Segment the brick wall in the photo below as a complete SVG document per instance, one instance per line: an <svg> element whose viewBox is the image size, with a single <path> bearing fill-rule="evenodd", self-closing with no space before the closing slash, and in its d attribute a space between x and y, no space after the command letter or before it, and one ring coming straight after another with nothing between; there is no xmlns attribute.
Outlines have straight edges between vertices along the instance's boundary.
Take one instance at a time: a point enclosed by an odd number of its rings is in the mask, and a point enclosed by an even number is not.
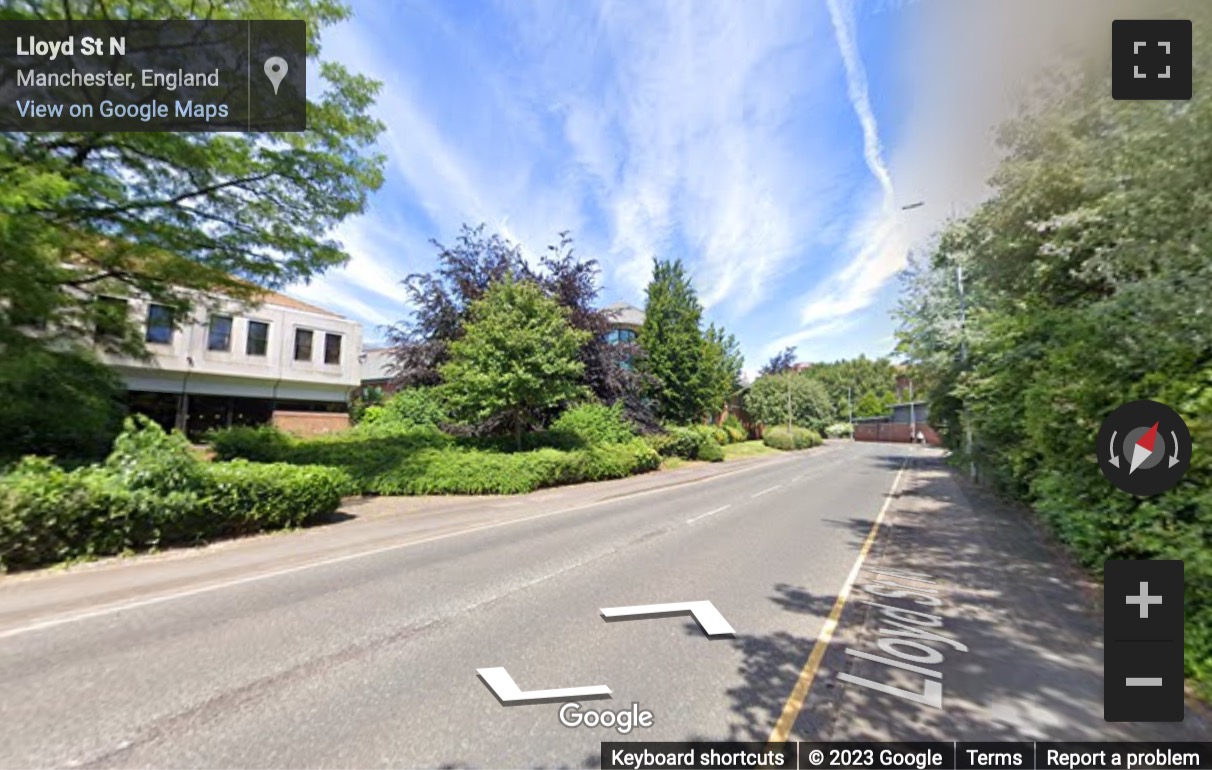
<svg viewBox="0 0 1212 770"><path fill-rule="evenodd" d="M912 425L903 423L879 422L856 423L854 438L857 441L891 442L910 443ZM916 429L923 434L925 443L936 446L941 445L941 439L933 428L925 424L918 424Z"/></svg>
<svg viewBox="0 0 1212 770"><path fill-rule="evenodd" d="M336 412L312 412L276 410L273 414L272 422L275 426L284 431L299 436L310 436L344 431L350 429L350 421L347 414Z"/></svg>

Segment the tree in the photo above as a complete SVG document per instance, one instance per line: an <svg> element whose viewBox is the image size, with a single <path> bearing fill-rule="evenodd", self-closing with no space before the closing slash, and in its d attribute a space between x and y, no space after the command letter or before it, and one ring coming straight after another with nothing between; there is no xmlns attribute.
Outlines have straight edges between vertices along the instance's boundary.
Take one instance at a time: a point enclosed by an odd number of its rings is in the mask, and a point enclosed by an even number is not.
<svg viewBox="0 0 1212 770"><path fill-rule="evenodd" d="M513 427L517 448L521 449L522 433L539 413L588 394L581 382L585 367L577 356L590 333L572 328L568 312L532 282L519 280L508 274L488 288L483 297L471 304L461 337L449 344L449 358L440 368L444 394L455 416L477 422L499 420Z"/></svg>
<svg viewBox="0 0 1212 770"><path fill-rule="evenodd" d="M571 326L591 334L581 348L579 356L585 368L584 383L603 404L619 406L624 416L642 430L652 431L660 428L649 400L642 397L653 382L637 366L644 358L644 350L636 342L610 342L606 336L611 327L611 320L605 311L597 307L600 268L596 260L576 257L570 232L563 231L558 244L548 246L548 253L541 259L539 272L531 276L549 295L569 311Z"/></svg>
<svg viewBox="0 0 1212 770"><path fill-rule="evenodd" d="M854 406L854 415L857 417L873 417L886 415L888 411L885 407L880 397L871 391L866 391Z"/></svg>
<svg viewBox="0 0 1212 770"><path fill-rule="evenodd" d="M412 274L403 281L413 316L389 328L387 337L393 349L396 383L406 387L430 385L440 381L439 367L449 358L448 346L462 336L472 305L508 274L537 285L568 312L571 326L589 334L578 355L584 367L583 381L598 399L609 405L620 403L625 416L641 427L652 428L656 425L648 403L642 398L646 377L627 363L641 359L642 351L635 343L609 344L604 337L611 326L605 312L596 306L600 268L596 260L579 258L575 253L570 232L561 232L558 244L550 245L535 270L524 260L520 247L497 234L486 235L483 223L473 228L465 224L451 247L432 240L438 251L438 266L433 272Z"/></svg>
<svg viewBox="0 0 1212 770"><path fill-rule="evenodd" d="M861 415L857 403L869 391L876 403L885 406L892 405L898 369L886 358L869 359L864 354L856 358L824 363L815 363L803 370L803 374L822 383L828 392L834 409L835 421L849 420L850 409L853 405L855 415ZM886 413L886 409L874 409L867 416Z"/></svg>
<svg viewBox="0 0 1212 770"><path fill-rule="evenodd" d="M711 323L703 335L703 365L706 376L706 405L709 411L717 413L722 411L732 396L740 390L744 359L738 342L734 335Z"/></svg>
<svg viewBox="0 0 1212 770"><path fill-rule="evenodd" d="M104 457L121 428L125 410L122 400L122 383L112 369L89 355L47 349L38 345L9 346L0 357L0 433L5 438L0 444L0 464L28 454L49 455L68 460L86 460Z"/></svg>
<svg viewBox="0 0 1212 770"><path fill-rule="evenodd" d="M472 307L494 285L508 275L529 276L529 270L518 246L495 234L485 237L483 224L473 228L464 223L453 245L448 247L434 239L430 241L438 251L438 266L433 272L411 274L402 281L412 309L412 319L400 322L388 330L387 339L392 346L397 384L408 387L438 384L442 378L438 370L448 358L448 346L461 337Z"/></svg>
<svg viewBox="0 0 1212 770"><path fill-rule="evenodd" d="M793 346L788 346L771 358L759 371L759 375L766 375L781 374L792 370L797 361L796 354L797 347Z"/></svg>
<svg viewBox="0 0 1212 770"><path fill-rule="evenodd" d="M798 372L760 376L749 388L745 397L745 408L754 420L767 426L787 424L789 395L792 424L821 430L833 420L833 411L827 391L819 382Z"/></svg>
<svg viewBox="0 0 1212 770"><path fill-rule="evenodd" d="M1144 500L1120 493L1104 478L1093 452L1102 420L1121 403L1144 398L1169 404L1184 417L1197 448L1212 442L1212 325L1208 321L1208 298L1212 296L1212 143L1212 103L1127 102L1107 99L1108 70L1091 67L1048 76L1049 88L999 132L1004 157L990 180L991 196L965 218L949 225L907 275L898 313L901 350L920 373L931 402L930 418L950 448L977 465L980 479L1007 496L1029 503L1084 564L1097 571L1109 559L1183 559L1189 586L1212 586L1212 455L1196 449L1180 484L1165 494ZM1187 675L1212 694L1212 592L1201 588L1186 595ZM1193 20L1194 89L1212 88L1212 9L1205 3L1184 3L1171 10ZM961 324L958 271L962 268L964 292ZM974 452L964 452L970 432Z"/></svg>
<svg viewBox="0 0 1212 770"><path fill-rule="evenodd" d="M60 3L30 3L7 7L5 18L87 18L102 14L131 19L194 18L287 18L307 21L308 49L321 81L308 104L308 131L290 134L65 132L61 133L0 133L0 350L16 344L92 346L92 328L105 307L92 296L143 294L182 313L199 295L221 293L240 299L255 299L261 287L276 288L315 276L348 260L348 255L329 234L341 221L364 210L367 194L381 185L383 157L372 150L383 125L368 114L379 85L332 62L318 62L322 30L350 16L341 3L288 0L271 5L251 0L197 4L180 0L129 0L110 5L70 0ZM145 355L144 341L126 326L108 338L109 347Z"/></svg>
<svg viewBox="0 0 1212 770"><path fill-rule="evenodd" d="M654 378L653 391L658 400L660 416L667 421L685 424L700 420L708 405L711 384L704 363L704 347L701 327L702 309L683 264L680 260L655 260L652 278L646 290L645 319L638 340L646 355L640 364L642 370Z"/></svg>

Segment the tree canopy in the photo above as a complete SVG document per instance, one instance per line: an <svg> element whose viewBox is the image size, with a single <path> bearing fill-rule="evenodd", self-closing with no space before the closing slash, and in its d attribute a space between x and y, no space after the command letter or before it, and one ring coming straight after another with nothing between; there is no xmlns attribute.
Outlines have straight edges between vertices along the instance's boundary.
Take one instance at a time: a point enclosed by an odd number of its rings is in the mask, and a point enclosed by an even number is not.
<svg viewBox="0 0 1212 770"><path fill-rule="evenodd" d="M588 394L581 380L585 368L578 355L590 332L574 329L569 322L570 313L535 284L506 274L470 305L461 337L449 344L449 359L440 366L443 393L455 416L474 422L504 421L513 428L520 449L522 432L542 412Z"/></svg>
<svg viewBox="0 0 1212 770"><path fill-rule="evenodd" d="M253 298L260 287L276 288L313 277L349 258L331 234L337 224L364 210L368 193L381 185L383 158L372 149L383 126L368 114L379 85L333 61L318 62L319 87L310 90L307 131L299 133L0 133L0 344L6 347L57 342L92 347L92 329L102 308L89 299L94 294L142 294L182 311L199 292ZM194 3L181 0L126 0L114 3L72 2L6 6L5 19L119 17L123 18L303 19L307 22L309 59L318 59L322 30L349 17L342 3L291 0L270 4L248 0ZM111 346L142 354L142 340L128 330L109 336Z"/></svg>
<svg viewBox="0 0 1212 770"><path fill-rule="evenodd" d="M583 367L583 382L600 401L612 405L618 403L627 417L642 427L655 428L655 418L643 395L647 378L632 365L643 358L643 351L634 343L611 344L604 338L611 321L597 305L600 269L597 261L577 256L570 232L560 232L558 243L550 246L534 268L523 257L521 247L496 234L486 234L484 224L473 227L464 224L452 245L431 241L437 250L437 267L429 273L413 273L402 282L409 299L412 315L389 328L387 338L392 348L396 383L408 387L437 384L441 379L440 368L449 358L449 346L463 336L472 305L508 275L532 283L567 311L572 327L587 333L578 355Z"/></svg>
<svg viewBox="0 0 1212 770"><path fill-rule="evenodd" d="M646 289L645 320L639 335L639 342L644 351L643 370L654 378L653 388L660 416L671 422L683 424L700 421L707 407L712 384L704 359L705 349L702 326L702 308L690 279L681 260L658 260L654 261L653 275Z"/></svg>
<svg viewBox="0 0 1212 770"><path fill-rule="evenodd" d="M796 350L796 346L788 346L778 353L771 357L763 367L759 370L759 375L781 374L792 370L797 361Z"/></svg>
<svg viewBox="0 0 1212 770"><path fill-rule="evenodd" d="M993 195L969 215L950 224L907 274L899 311L900 345L929 388L932 421L953 451L965 452L964 429L972 429L974 461L982 478L1006 495L1031 503L1085 564L1097 570L1106 559L1181 558L1186 564L1187 673L1212 693L1212 572L1212 454L1196 451L1181 484L1162 496L1142 500L1119 492L1104 479L1094 454L1101 421L1121 403L1143 398L1167 403L1185 418L1197 447L1212 443L1212 327L1207 318L1212 289L1212 142L1212 103L1199 99L1183 102L1112 100L1106 67L1091 67L1048 78L1031 108L999 131L1004 157L990 181ZM1181 5L1181 16L1193 19L1195 94L1212 87L1212 10L1204 2ZM959 282L962 269L965 313L961 324Z"/></svg>
<svg viewBox="0 0 1212 770"><path fill-rule="evenodd" d="M834 420L834 410L825 387L821 383L798 372L786 372L781 374L764 375L757 378L747 391L745 398L745 408L753 419L766 426L787 425L789 406L791 420L794 426L805 427L820 431Z"/></svg>

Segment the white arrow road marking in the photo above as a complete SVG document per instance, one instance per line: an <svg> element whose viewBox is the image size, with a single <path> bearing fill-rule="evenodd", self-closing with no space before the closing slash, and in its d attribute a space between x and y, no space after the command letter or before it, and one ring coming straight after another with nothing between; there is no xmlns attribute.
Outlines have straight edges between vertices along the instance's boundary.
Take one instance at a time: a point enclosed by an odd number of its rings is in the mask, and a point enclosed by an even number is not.
<svg viewBox="0 0 1212 770"><path fill-rule="evenodd" d="M1168 458L1168 467L1172 467L1180 462L1178 455L1178 442L1176 432L1172 430L1172 435L1174 451L1174 454Z"/></svg>
<svg viewBox="0 0 1212 770"><path fill-rule="evenodd" d="M530 691L524 692L520 690L505 668L501 667L477 669L477 673L498 699L506 706L540 703L572 701L612 697L612 690L604 685Z"/></svg>
<svg viewBox="0 0 1212 770"><path fill-rule="evenodd" d="M687 602L608 608L601 609L601 614L605 620L650 617L667 617L676 615L691 614L708 637L733 636L736 632L709 600Z"/></svg>

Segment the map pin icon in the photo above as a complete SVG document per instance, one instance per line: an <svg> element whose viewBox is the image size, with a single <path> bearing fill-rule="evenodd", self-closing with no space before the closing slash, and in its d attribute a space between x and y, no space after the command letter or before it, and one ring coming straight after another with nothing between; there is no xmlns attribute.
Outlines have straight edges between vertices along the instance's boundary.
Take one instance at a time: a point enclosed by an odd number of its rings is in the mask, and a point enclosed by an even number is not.
<svg viewBox="0 0 1212 770"><path fill-rule="evenodd" d="M274 89L275 95L278 93L279 85L286 75L288 70L287 62L282 57L270 57L265 61L264 68L264 72L271 82Z"/></svg>

